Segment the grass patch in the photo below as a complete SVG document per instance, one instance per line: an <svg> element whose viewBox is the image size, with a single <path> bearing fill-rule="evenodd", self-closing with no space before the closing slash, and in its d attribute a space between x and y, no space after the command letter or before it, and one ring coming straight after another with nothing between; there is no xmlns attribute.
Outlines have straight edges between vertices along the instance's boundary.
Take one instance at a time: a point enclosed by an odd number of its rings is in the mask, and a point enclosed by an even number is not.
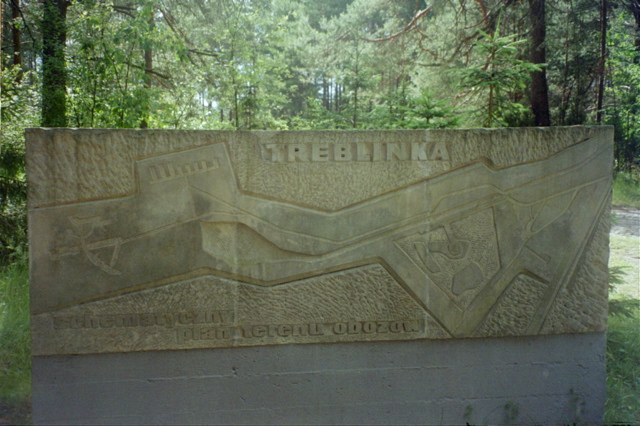
<svg viewBox="0 0 640 426"><path fill-rule="evenodd" d="M640 242L638 237L617 235L610 235L610 256L609 265L610 271L620 270L621 274L619 276L620 281L615 283L615 289L610 296L615 297L622 297L627 296L633 298L640 298Z"/></svg>
<svg viewBox="0 0 640 426"><path fill-rule="evenodd" d="M618 172L614 177L612 202L614 206L620 206L632 208L640 208L640 173L636 172Z"/></svg>
<svg viewBox="0 0 640 426"><path fill-rule="evenodd" d="M31 368L30 349L28 264L25 257L0 270L0 424L24 424L30 422Z"/></svg>
<svg viewBox="0 0 640 426"><path fill-rule="evenodd" d="M640 424L640 309L638 305L639 301L632 299L623 299L615 301L621 304L627 304L625 312L609 316L607 339L607 398L605 406L605 423Z"/></svg>
<svg viewBox="0 0 640 426"><path fill-rule="evenodd" d="M640 299L640 241L637 237L610 235L610 258L609 262L610 280L609 320L608 324L606 357L607 379L607 397L605 405L605 424L640 424Z"/></svg>

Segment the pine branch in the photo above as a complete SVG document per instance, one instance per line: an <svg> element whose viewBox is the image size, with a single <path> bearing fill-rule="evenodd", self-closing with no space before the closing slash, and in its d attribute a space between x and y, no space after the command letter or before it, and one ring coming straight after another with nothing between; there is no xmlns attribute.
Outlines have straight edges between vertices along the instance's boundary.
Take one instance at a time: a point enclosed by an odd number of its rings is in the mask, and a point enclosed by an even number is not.
<svg viewBox="0 0 640 426"><path fill-rule="evenodd" d="M382 38L374 39L362 38L362 40L369 42L376 43L380 43L392 40L397 38L407 33L413 29L421 18L427 15L431 10L431 8L428 8L417 12L412 20L400 31L390 36Z"/></svg>

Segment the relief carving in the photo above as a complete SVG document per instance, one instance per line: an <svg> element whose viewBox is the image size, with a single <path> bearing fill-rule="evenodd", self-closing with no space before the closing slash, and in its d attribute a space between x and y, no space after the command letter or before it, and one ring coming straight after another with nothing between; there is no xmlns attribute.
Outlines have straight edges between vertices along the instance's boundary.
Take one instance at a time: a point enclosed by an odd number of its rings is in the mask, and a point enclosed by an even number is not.
<svg viewBox="0 0 640 426"><path fill-rule="evenodd" d="M559 293L572 278L602 216L607 214L611 176L611 134L607 132L574 144L541 160L497 167L483 157L448 172L330 211L312 208L290 199L271 199L240 188L227 143L213 143L134 161L137 191L129 196L30 210L33 231L47 235L33 245L34 259L42 259L32 272L36 285L32 304L35 317L59 332L72 330L115 332L123 327L104 327L129 314L139 324L144 314L150 330L169 320L150 306L136 312L120 312L109 321L106 314L68 312L159 290L200 278L208 280L200 312L234 312L231 323L181 328L159 346L169 348L388 338L372 324L395 324L397 338L430 338L538 334ZM289 163L349 162L348 167L366 167L365 161L450 161L446 143L402 142L381 145L358 143L257 143L253 161L271 162L275 172ZM347 305L329 306L302 322L303 313L286 321L275 321L285 302L274 296L282 289L288 292L307 280L320 283L311 285L318 294L356 273L384 273L382 288L365 278L360 288L366 296L362 312L354 314ZM237 311L259 303L260 297L274 297L268 316L258 321L259 310L250 309L245 317ZM231 281L229 302L223 306L216 289L222 279ZM188 313L187 290L179 290L171 303ZM408 300L401 306L386 298L392 292L401 292ZM514 303L526 305L526 314L514 314ZM312 327L324 333L311 334ZM313 302L322 305L321 297Z"/></svg>
<svg viewBox="0 0 640 426"><path fill-rule="evenodd" d="M89 242L96 229L112 224L112 220L103 219L99 217L89 217L83 218L79 217L69 216L68 219L73 228L67 230L67 234L72 240L76 240L80 242L80 246L64 247L52 250L50 254L53 261L58 261L64 256L74 255L79 253L83 253L91 263L106 273L113 275L120 275L120 271L114 268L115 263L117 262L119 253L123 240L119 237L105 239L97 241ZM105 248L110 249L111 253L108 262L99 257L98 251Z"/></svg>

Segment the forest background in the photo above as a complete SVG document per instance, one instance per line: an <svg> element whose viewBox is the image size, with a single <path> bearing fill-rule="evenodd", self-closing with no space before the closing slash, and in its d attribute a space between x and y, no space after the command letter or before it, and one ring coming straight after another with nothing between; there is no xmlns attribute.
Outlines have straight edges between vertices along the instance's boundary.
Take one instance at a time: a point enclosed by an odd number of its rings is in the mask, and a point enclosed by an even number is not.
<svg viewBox="0 0 640 426"><path fill-rule="evenodd" d="M24 241L24 127L50 127L226 129L395 129L606 124L615 126L615 166L618 171L632 172L640 151L640 0L322 0L2 0L2 49L0 173L0 264L8 261Z"/></svg>
<svg viewBox="0 0 640 426"><path fill-rule="evenodd" d="M0 264L4 264L23 246L25 228L24 127L52 127L226 129L395 129L606 124L615 126L615 170L632 172L640 151L640 0L340 0L2 0L2 39L0 181Z"/></svg>
<svg viewBox="0 0 640 426"><path fill-rule="evenodd" d="M615 126L615 182L630 191L640 207L638 161L640 154L640 0L92 0L2 0L0 107L0 267L26 278L26 189L24 163L24 127L51 127L223 129L399 129L605 124ZM634 405L640 407L638 391L640 379L634 376ZM28 293L24 294L23 306L28 312Z"/></svg>

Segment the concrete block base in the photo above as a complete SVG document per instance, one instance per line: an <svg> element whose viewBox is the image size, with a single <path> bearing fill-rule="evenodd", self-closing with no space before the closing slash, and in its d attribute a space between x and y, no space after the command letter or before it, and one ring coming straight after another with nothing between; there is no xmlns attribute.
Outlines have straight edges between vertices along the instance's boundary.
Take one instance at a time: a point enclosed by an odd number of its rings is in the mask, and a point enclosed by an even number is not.
<svg viewBox="0 0 640 426"><path fill-rule="evenodd" d="M605 394L605 335L601 333L505 338L293 345L174 351L160 351L86 355L41 356L33 358L33 420L35 424L219 424L344 424L348 423L369 424L496 424L500 423L541 424L602 423Z"/></svg>

